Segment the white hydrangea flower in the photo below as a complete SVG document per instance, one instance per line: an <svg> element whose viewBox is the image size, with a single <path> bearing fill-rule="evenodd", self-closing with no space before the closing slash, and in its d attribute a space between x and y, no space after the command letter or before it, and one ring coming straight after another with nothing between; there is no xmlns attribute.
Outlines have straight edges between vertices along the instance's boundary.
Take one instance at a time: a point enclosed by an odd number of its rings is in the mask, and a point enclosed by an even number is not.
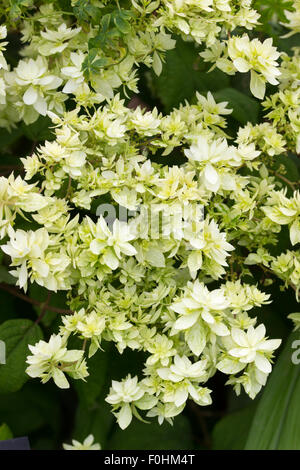
<svg viewBox="0 0 300 470"><path fill-rule="evenodd" d="M300 32L300 1L298 0L294 0L293 3L293 11L289 11L287 10L284 12L286 17L287 21L286 23L282 23L284 26L291 30L290 32L283 36L283 38L286 38Z"/></svg>
<svg viewBox="0 0 300 470"><path fill-rule="evenodd" d="M202 136L198 138L196 143L184 151L185 154L191 161L199 163L202 170L200 174L201 181L207 190L215 192L218 192L222 181L220 173L218 169L220 163L230 159L231 150L228 146L226 140L214 140L210 143L207 137Z"/></svg>
<svg viewBox="0 0 300 470"><path fill-rule="evenodd" d="M188 378L192 380L201 381L205 378L206 374L206 360L201 360L197 362L192 363L187 356L182 356L176 355L174 358L174 363L168 368L161 368L157 370L159 376L165 380L169 380L176 383L186 378Z"/></svg>
<svg viewBox="0 0 300 470"><path fill-rule="evenodd" d="M42 379L42 383L45 383L52 378L59 388L69 388L69 384L65 376L64 371L66 371L72 375L72 373L77 373L79 377L83 378L88 375L86 370L84 361L81 360L85 351L79 350L67 350L62 338L60 335L52 335L48 343L42 340L39 341L35 346L29 345L29 348L33 355L27 357L27 362L29 365L26 370L27 374L32 377L39 377ZM76 371L76 365L81 366Z"/></svg>
<svg viewBox="0 0 300 470"><path fill-rule="evenodd" d="M115 408L120 408L119 412L115 412L119 426L123 429L129 426L132 419L132 410L130 404L141 399L145 393L142 389L138 384L138 378L136 377L131 378L131 375L128 375L126 379L124 379L120 382L112 381L112 387L110 388L110 392L106 399L107 402L115 406Z"/></svg>
<svg viewBox="0 0 300 470"><path fill-rule="evenodd" d="M272 38L267 38L264 42L260 42L257 38L250 40L247 34L241 37L234 36L228 40L228 54L235 67L239 72L243 73L251 71L251 77L250 88L254 96L261 99L265 96L265 83L266 81L274 85L279 84L277 77L281 74L277 60L281 55L273 45Z"/></svg>
<svg viewBox="0 0 300 470"><path fill-rule="evenodd" d="M39 53L45 56L61 53L69 46L67 41L75 36L81 31L81 27L75 28L68 28L66 24L62 23L56 30L51 30L46 27L46 31L41 31L41 37L44 39L38 47Z"/></svg>
<svg viewBox="0 0 300 470"><path fill-rule="evenodd" d="M48 68L46 60L39 55L36 60L32 59L20 60L15 70L15 79L16 84L26 89L23 95L23 101L25 105L32 106L41 115L45 116L48 108L46 99L47 91L56 90L62 83L62 79L48 72Z"/></svg>
<svg viewBox="0 0 300 470"><path fill-rule="evenodd" d="M193 283L188 283L190 290L188 295L181 298L170 306L171 309L180 315L174 324L174 328L177 330L185 330L192 327L198 320L200 316L215 333L221 336L225 336L229 334L228 329L224 323L216 318L214 312L217 314L222 311L227 309L230 305L229 301L225 297L224 293L222 289L216 289L210 292L205 285L197 280Z"/></svg>
<svg viewBox="0 0 300 470"><path fill-rule="evenodd" d="M273 351L279 347L281 343L281 339L269 340L265 340L266 327L262 324L255 328L252 326L245 332L239 329L233 328L231 334L232 339L234 343L233 348L228 351L231 356L238 358L240 362L245 364L254 362L256 367L262 372L267 374L271 372L271 364L265 354L272 354Z"/></svg>
<svg viewBox="0 0 300 470"><path fill-rule="evenodd" d="M85 56L81 51L76 53L72 52L70 56L71 65L62 68L61 71L62 75L68 79L63 89L63 93L75 93L78 89L80 85L84 82L84 78L82 70L82 64L84 60Z"/></svg>
<svg viewBox="0 0 300 470"><path fill-rule="evenodd" d="M119 261L121 258L121 254L132 256L136 254L136 249L128 242L136 238L130 232L129 226L124 222L117 220L114 221L112 233L109 229L103 217L101 216L96 224L95 233L95 239L91 241L90 248L91 252L96 255L101 255L102 262L114 270L119 266Z"/></svg>
<svg viewBox="0 0 300 470"><path fill-rule="evenodd" d="M46 277L49 273L49 266L44 260L44 253L49 244L49 235L46 229L42 228L35 231L31 231L27 232L19 229L15 232L11 227L9 230L10 240L6 245L2 245L2 250L12 258L14 266L22 266L16 270L11 272L11 274L18 278L17 284L21 287L27 288L28 276L28 262L31 262L31 268L35 271L42 277Z"/></svg>
<svg viewBox="0 0 300 470"><path fill-rule="evenodd" d="M99 443L94 443L94 437L91 433L90 435L86 437L82 443L74 439L72 440L72 444L68 444L64 443L63 446L64 450L78 450L82 451L90 450L94 451L95 450L101 450L101 447Z"/></svg>

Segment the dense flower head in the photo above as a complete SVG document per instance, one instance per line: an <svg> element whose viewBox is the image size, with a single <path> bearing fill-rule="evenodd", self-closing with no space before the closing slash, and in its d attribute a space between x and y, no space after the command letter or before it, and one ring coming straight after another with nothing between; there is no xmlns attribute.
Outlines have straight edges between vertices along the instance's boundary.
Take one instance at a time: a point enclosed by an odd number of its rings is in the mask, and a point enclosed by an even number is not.
<svg viewBox="0 0 300 470"><path fill-rule="evenodd" d="M0 230L1 248L14 283L27 292L34 283L51 292L66 291L68 309L64 309L56 333L29 346L26 374L45 383L52 379L59 388L69 388L68 378L84 381L88 376L89 359L112 342L119 354L128 349L144 355L143 369L136 375L124 370L125 379L113 380L106 401L110 405L120 427L125 429L133 419L156 418L160 424L165 420L170 422L183 411L189 399L200 406L210 406L214 392L205 385L216 372L228 375L227 383L239 394L242 388L252 399L258 394L271 371L274 353L280 345L281 339L270 339L256 312L273 300L264 289L276 275L285 289L291 287L299 299L300 283L300 203L299 182L289 180L278 164L281 159L300 152L300 47L294 48L291 54L281 53L270 38L262 40L255 36L260 17L251 0L168 0L156 1L130 0L128 10L116 8L104 15L111 2L91 2L97 13L82 12L76 2L69 3L72 12L61 12L55 3L40 5L19 19L23 46L16 64L8 66L5 56L7 28L0 25L0 125L10 130L24 125L33 131L39 120L46 120L52 132L45 138L38 136L31 151L21 157L22 169L18 177L13 174L0 176ZM231 132L228 125L236 110L217 93L197 92L193 98L164 113L157 107L134 106L127 96L140 90L139 67L150 69L158 76L162 73L167 52L175 48L178 41L194 44L201 66L208 61L228 75L250 73L250 102L261 108L262 122L243 118L243 124ZM68 450L99 450L100 446L91 434L81 443L76 440L63 446ZM286 12L287 26L294 33L299 32L299 4L296 0L294 10ZM273 250L285 230L288 235L286 249ZM253 267L264 272L264 282L259 284L257 273Z"/></svg>

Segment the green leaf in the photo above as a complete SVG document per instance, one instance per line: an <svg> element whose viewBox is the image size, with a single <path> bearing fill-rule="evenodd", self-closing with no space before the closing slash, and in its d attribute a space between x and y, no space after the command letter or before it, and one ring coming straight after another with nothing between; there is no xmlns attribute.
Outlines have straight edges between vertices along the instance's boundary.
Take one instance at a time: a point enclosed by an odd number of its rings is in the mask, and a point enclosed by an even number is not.
<svg viewBox="0 0 300 470"><path fill-rule="evenodd" d="M12 439L13 437L13 435L10 429L7 425L8 424L2 423L4 424L0 425L0 441Z"/></svg>
<svg viewBox="0 0 300 470"><path fill-rule="evenodd" d="M15 20L19 19L19 17L23 12L24 10L33 5L33 0L11 0L9 10L9 14L12 19Z"/></svg>
<svg viewBox="0 0 300 470"><path fill-rule="evenodd" d="M283 176L292 182L299 182L300 178L299 170L296 163L293 159L291 155L280 155L276 156L274 169L278 174ZM287 189L291 191L291 194L293 192L288 184L280 178L277 179L282 183L282 185L287 187ZM284 171L282 171L282 170L284 166Z"/></svg>
<svg viewBox="0 0 300 470"><path fill-rule="evenodd" d="M26 366L26 358L29 353L28 344L34 344L43 337L40 327L30 320L22 319L17 319L15 320L9 320L3 323L0 327L0 340L4 341L6 349L6 363L0 366L0 393L14 392L20 389L29 378L25 372Z"/></svg>
<svg viewBox="0 0 300 470"><path fill-rule="evenodd" d="M102 18L101 20L102 32L107 32L109 29L112 17L111 18L111 14L105 14Z"/></svg>
<svg viewBox="0 0 300 470"><path fill-rule="evenodd" d="M108 63L108 59L104 58L99 59L95 60L97 53L97 47L100 47L100 42L101 44L100 38L98 42L98 35L97 37L92 39L89 42L89 46L93 48L91 49L90 49L89 53L85 59L84 60L82 66L82 70L86 78L89 78L90 74L95 73Z"/></svg>
<svg viewBox="0 0 300 470"><path fill-rule="evenodd" d="M299 348L300 348L299 334L294 332L290 336L269 379L257 408L246 444L244 449L259 450L273 450L277 449L284 450L300 449L300 404L299 400L300 392L300 370L299 366L300 360Z"/></svg>
<svg viewBox="0 0 300 470"><path fill-rule="evenodd" d="M152 74L152 86L154 93L161 101L165 108L165 111L168 112L181 103L194 97L196 91L206 94L209 91L216 91L229 86L229 77L222 72L215 69L213 73L207 73L207 67L200 58L198 51L193 44L184 42L178 38L176 45L176 49L167 52L162 72L159 77Z"/></svg>
<svg viewBox="0 0 300 470"><path fill-rule="evenodd" d="M75 15L80 22L88 21L93 20L93 24L95 24L99 23L102 14L101 9L93 5L91 5L89 1L84 0L80 0L78 1L77 1L73 8L74 15Z"/></svg>
<svg viewBox="0 0 300 470"><path fill-rule="evenodd" d="M119 31L123 34L128 34L131 30L130 23L124 19L121 15L119 15L114 18L114 23Z"/></svg>
<svg viewBox="0 0 300 470"><path fill-rule="evenodd" d="M233 109L231 116L243 125L248 123L249 121L254 124L258 122L259 108L260 110L259 103L253 98L248 96L233 88L225 88L221 90L214 93L214 97L218 102L225 101L229 103L228 107Z"/></svg>
<svg viewBox="0 0 300 470"><path fill-rule="evenodd" d="M246 443L253 418L255 410L255 405L254 405L230 414L221 419L214 427L212 435L212 449L217 450L243 450Z"/></svg>
<svg viewBox="0 0 300 470"><path fill-rule="evenodd" d="M113 450L165 450L169 449L176 450L185 450L194 448L193 436L189 422L185 416L182 415L175 418L173 426L166 422L160 425L156 422L151 422L151 424L146 424L135 419L133 421L128 428L123 431L118 427L108 444L108 449Z"/></svg>
<svg viewBox="0 0 300 470"><path fill-rule="evenodd" d="M29 125L25 125L23 122L21 127L24 135L30 140L37 142L48 140L53 140L55 136L51 128L53 124L49 117L40 116L35 122Z"/></svg>
<svg viewBox="0 0 300 470"><path fill-rule="evenodd" d="M28 435L33 432L43 428L47 431L52 439L56 437L60 430L62 413L61 407L62 403L60 391L54 384L48 384L44 385L37 381L30 381L18 392L1 395L0 404L0 412L1 420L7 424L11 430L14 436ZM66 399L70 398L67 395ZM64 390L64 397L66 392Z"/></svg>
<svg viewBox="0 0 300 470"><path fill-rule="evenodd" d="M9 272L7 267L2 265L0 265L0 282L3 282L7 284L15 285L16 283L16 278L13 277Z"/></svg>

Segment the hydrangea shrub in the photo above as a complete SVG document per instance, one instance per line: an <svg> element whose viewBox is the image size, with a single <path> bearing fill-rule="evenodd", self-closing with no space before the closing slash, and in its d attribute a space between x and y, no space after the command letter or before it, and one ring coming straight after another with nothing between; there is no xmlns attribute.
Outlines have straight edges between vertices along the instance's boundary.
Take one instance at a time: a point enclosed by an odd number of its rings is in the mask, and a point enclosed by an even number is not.
<svg viewBox="0 0 300 470"><path fill-rule="evenodd" d="M1 289L32 305L39 314L34 320L31 312L6 318L0 326L0 337L7 347L7 363L0 366L0 393L18 392L29 377L44 384L52 380L59 389L75 388L88 408L97 397L98 407L109 405L122 431L135 419L172 423L191 401L201 408L213 404L213 377L218 373L238 396L243 390L253 400L265 385L272 368L274 354L286 332L271 340L260 315L274 300L269 289L274 281L289 293L292 302L298 301L300 285L300 199L298 171L300 148L300 45L292 42L300 31L300 2L235 0L58 0L48 1L17 0L0 2L0 124L7 152L0 178ZM142 364L138 372L128 363L122 377L113 377L104 396L99 397L106 366L101 359L112 350L121 357L130 349ZM75 440L64 448L100 449L89 431L83 444ZM16 147L20 164L10 165ZM31 142L31 149L22 149L23 136Z"/></svg>

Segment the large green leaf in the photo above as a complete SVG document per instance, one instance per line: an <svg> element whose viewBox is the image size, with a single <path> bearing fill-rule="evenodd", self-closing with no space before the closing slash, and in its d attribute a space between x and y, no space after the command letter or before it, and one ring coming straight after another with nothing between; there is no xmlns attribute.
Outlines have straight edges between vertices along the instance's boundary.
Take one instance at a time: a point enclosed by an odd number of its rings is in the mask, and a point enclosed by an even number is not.
<svg viewBox="0 0 300 470"><path fill-rule="evenodd" d="M24 319L16 319L4 322L0 327L0 339L5 343L6 351L6 362L4 365L0 365L0 393L14 392L20 389L27 380L29 378L25 372L26 366L26 358L29 353L28 344L34 344L43 337L40 327L30 320Z"/></svg>
<svg viewBox="0 0 300 470"><path fill-rule="evenodd" d="M21 436L28 435L45 427L44 438L46 433L53 439L57 438L61 425L62 411L61 407L62 403L60 391L55 385L51 383L44 385L37 381L30 381L18 392L1 395L0 404L0 419L8 425L14 436ZM64 409L64 419L67 416L65 407ZM64 396L68 392L64 391Z"/></svg>
<svg viewBox="0 0 300 470"><path fill-rule="evenodd" d="M228 108L231 108L233 110L231 116L243 125L249 122L256 123L258 122L259 108L259 103L253 98L233 88L225 88L221 90L214 93L214 97L218 102L222 101L226 101L229 103Z"/></svg>
<svg viewBox="0 0 300 470"><path fill-rule="evenodd" d="M300 446L300 403L299 399L300 393L300 365L292 362L298 362L297 352L295 348L300 346L293 342L299 339L299 334L294 331L290 336L284 349L269 379L257 408L246 444L245 449L258 450L269 450L282 449L299 450Z"/></svg>
<svg viewBox="0 0 300 470"><path fill-rule="evenodd" d="M5 282L3 283L15 285L16 281L16 280L9 272L7 267L2 265L0 265L0 282Z"/></svg>
<svg viewBox="0 0 300 470"><path fill-rule="evenodd" d="M153 81L154 91L164 105L166 111L169 112L172 108L177 106L186 99L189 100L194 97L196 91L206 94L209 91L215 91L229 86L229 77L217 69L211 73L207 73L206 66L199 57L199 51L195 48L193 44L177 40L176 49L169 51L166 55L166 60L161 73L160 77L152 76Z"/></svg>
<svg viewBox="0 0 300 470"><path fill-rule="evenodd" d="M46 140L53 140L54 136L53 129L53 124L49 117L40 116L34 123L28 125L22 124L21 128L22 128L23 133L28 139L33 141L38 142Z"/></svg>
<svg viewBox="0 0 300 470"><path fill-rule="evenodd" d="M253 418L255 410L255 405L253 405L230 414L221 419L214 427L212 435L212 448L215 450L243 450L246 443L249 431Z"/></svg>

